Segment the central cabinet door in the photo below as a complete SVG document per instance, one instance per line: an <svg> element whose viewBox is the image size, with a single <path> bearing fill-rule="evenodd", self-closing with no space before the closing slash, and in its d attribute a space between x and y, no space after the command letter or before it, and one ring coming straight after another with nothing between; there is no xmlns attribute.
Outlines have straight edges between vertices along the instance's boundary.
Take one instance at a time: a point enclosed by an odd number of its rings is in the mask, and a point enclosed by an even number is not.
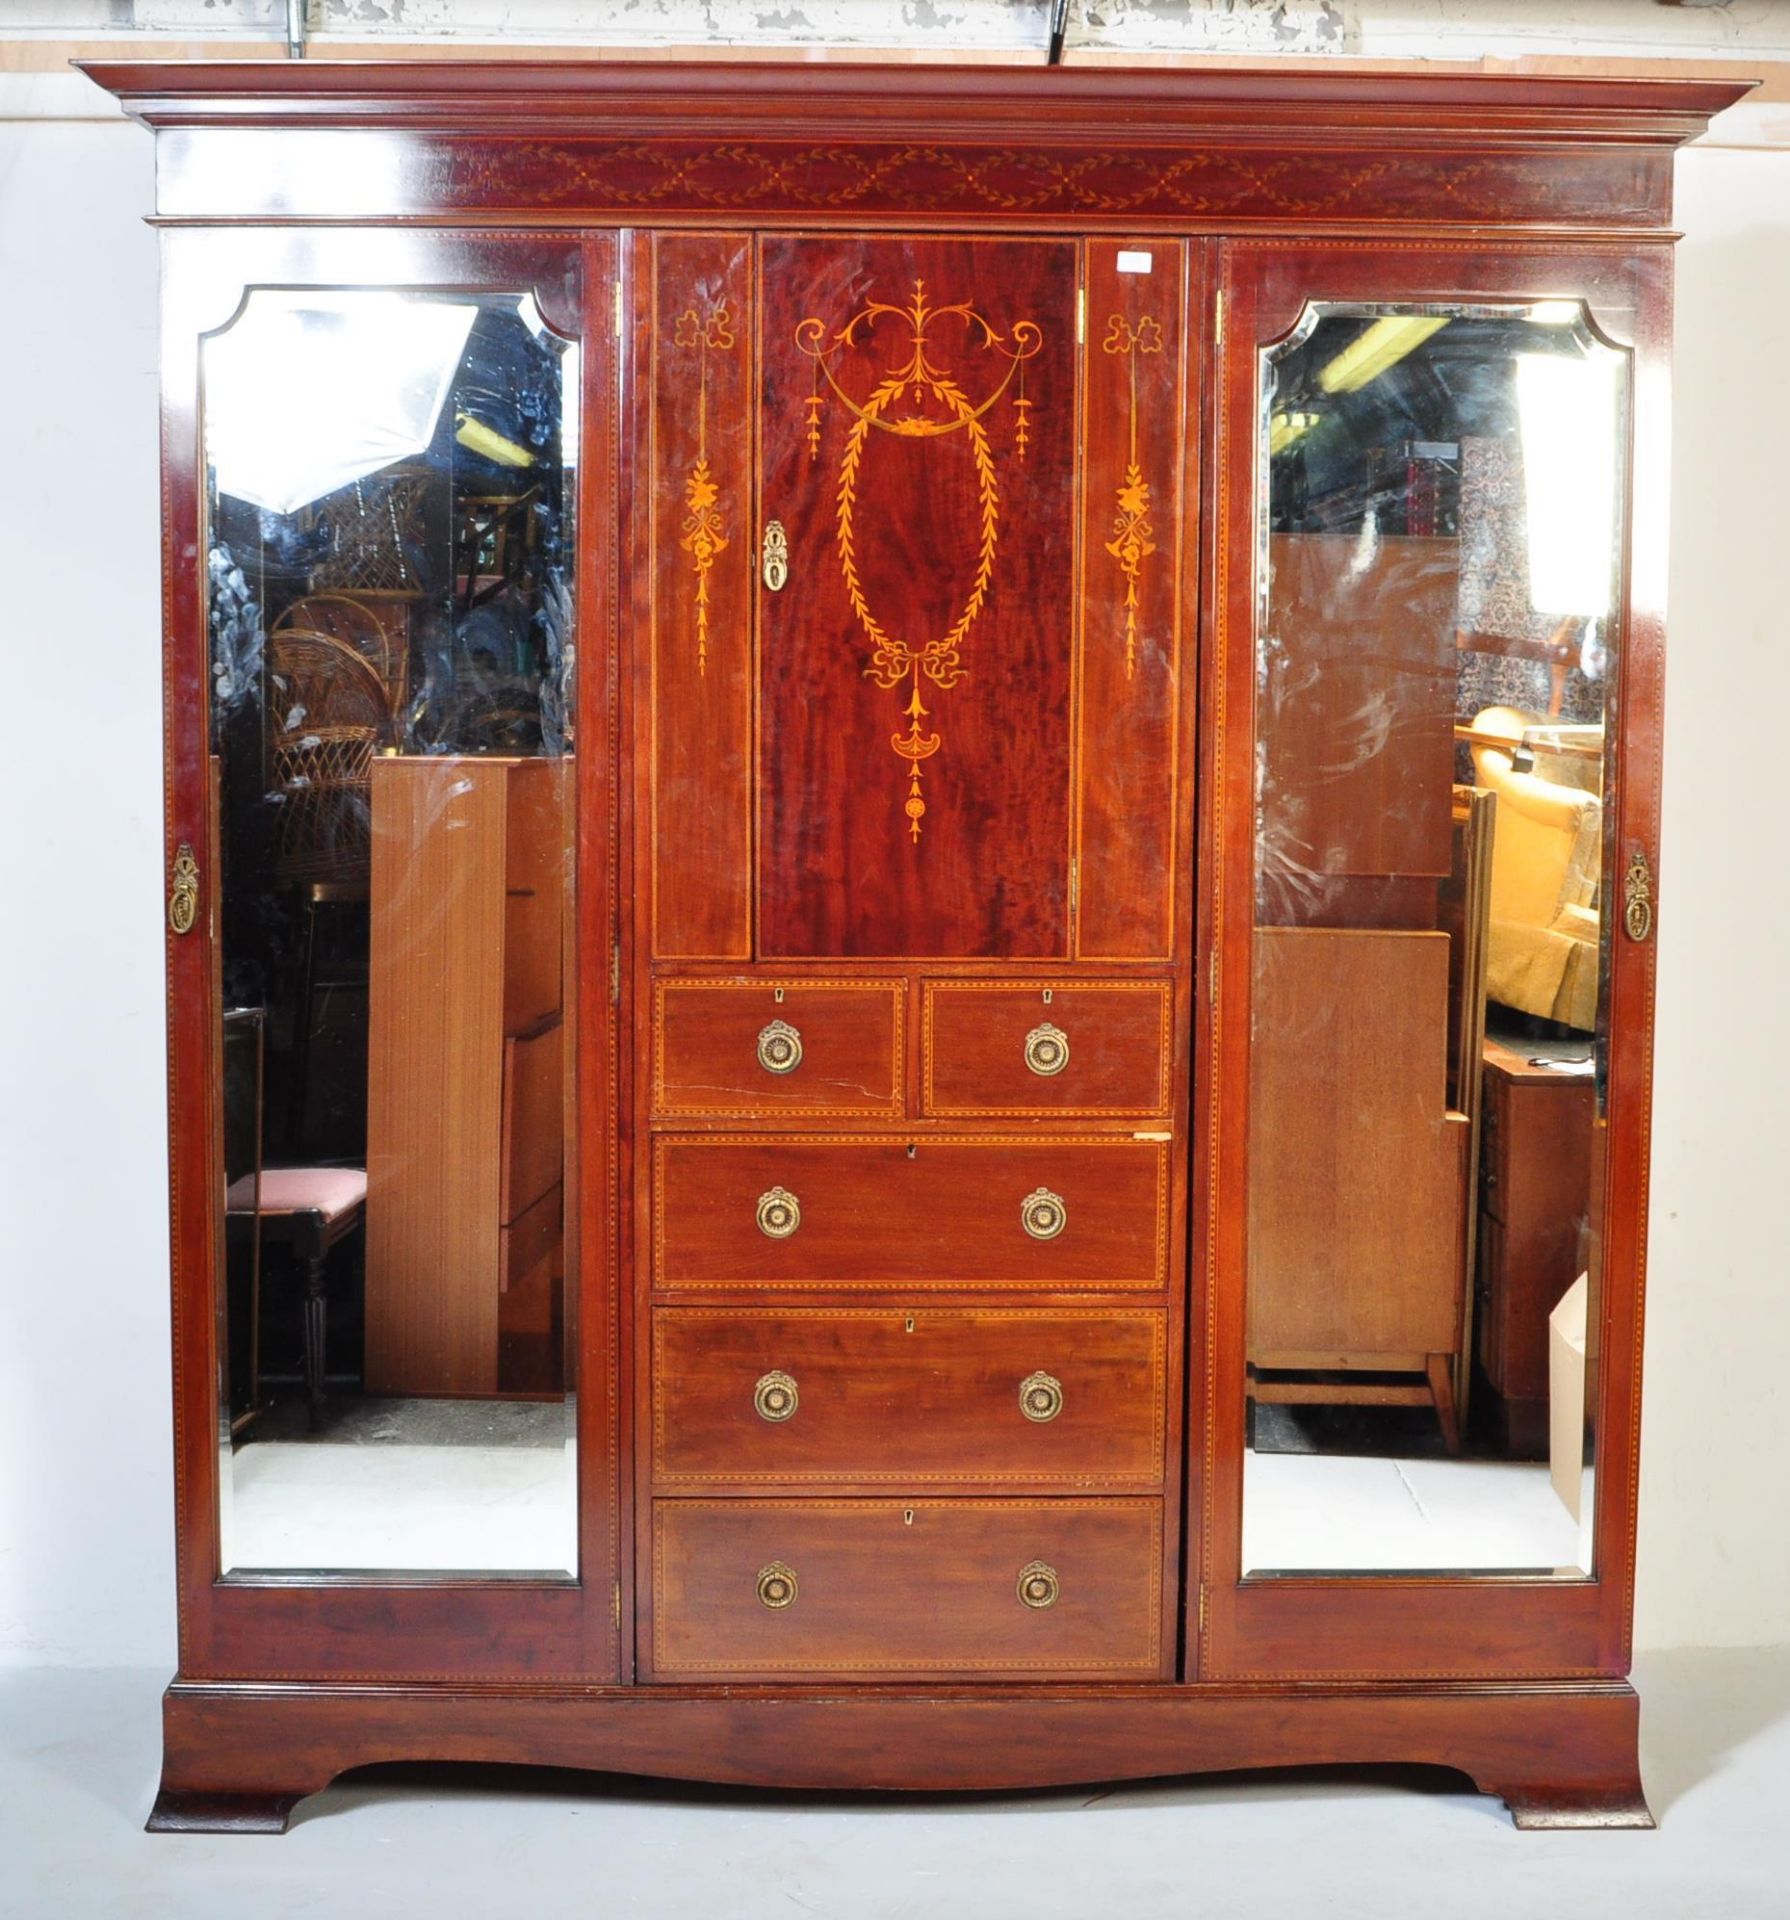
<svg viewBox="0 0 1790 1920"><path fill-rule="evenodd" d="M761 241L759 756L757 896L761 952L768 956L1051 958L1068 953L1077 249L1073 243L1020 240L770 236Z"/></svg>
<svg viewBox="0 0 1790 1920"><path fill-rule="evenodd" d="M1185 887L1178 879L1184 487L1184 249L1120 241L683 231L632 242L635 377L650 398L632 450L651 476L629 505L628 551L650 555L632 604L642 676L631 735L647 798L634 964L636 1669L644 1679L1165 1679L1176 1665L1187 1022Z"/></svg>

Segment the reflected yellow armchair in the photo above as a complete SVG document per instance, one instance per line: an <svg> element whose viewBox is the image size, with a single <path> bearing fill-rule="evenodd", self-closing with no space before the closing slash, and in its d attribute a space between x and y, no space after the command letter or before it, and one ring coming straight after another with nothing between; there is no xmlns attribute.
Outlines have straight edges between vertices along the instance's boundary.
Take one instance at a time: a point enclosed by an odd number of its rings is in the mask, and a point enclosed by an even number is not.
<svg viewBox="0 0 1790 1920"><path fill-rule="evenodd" d="M1510 741L1551 724L1540 716L1496 706L1477 715L1471 731L1488 736L1485 745L1469 742L1478 784L1496 794L1486 986L1489 997L1505 1005L1588 1031L1596 1025L1598 980L1598 894L1602 858L1599 759L1550 754L1537 743L1534 772L1517 771Z"/></svg>

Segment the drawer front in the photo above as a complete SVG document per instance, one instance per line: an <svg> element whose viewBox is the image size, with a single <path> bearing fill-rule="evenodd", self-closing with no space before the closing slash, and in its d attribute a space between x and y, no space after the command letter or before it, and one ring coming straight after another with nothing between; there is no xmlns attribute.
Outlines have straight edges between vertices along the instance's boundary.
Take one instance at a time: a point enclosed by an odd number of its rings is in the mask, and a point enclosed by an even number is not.
<svg viewBox="0 0 1790 1920"><path fill-rule="evenodd" d="M786 1112L898 1116L904 1109L904 982L846 982L768 979L660 981L655 992L654 1105L661 1114L756 1114Z"/></svg>
<svg viewBox="0 0 1790 1920"><path fill-rule="evenodd" d="M655 1277L661 1289L810 1287L912 1289L1003 1287L1074 1291L1155 1290L1167 1284L1168 1143L1127 1139L928 1139L908 1143L879 1136L660 1137L655 1144Z"/></svg>
<svg viewBox="0 0 1790 1920"><path fill-rule="evenodd" d="M730 1676L796 1679L816 1674L905 1677L981 1674L1013 1678L1077 1675L1155 1679L1161 1670L1160 1596L1163 1506L1159 1499L1101 1501L671 1500L654 1503L653 1658L655 1678Z"/></svg>
<svg viewBox="0 0 1790 1920"><path fill-rule="evenodd" d="M1166 1316L1155 1311L1012 1311L779 1309L660 1308L653 1318L654 1474L659 1486L898 1482L913 1486L1024 1482L1070 1489L1118 1483L1160 1487L1163 1474Z"/></svg>
<svg viewBox="0 0 1790 1920"><path fill-rule="evenodd" d="M927 982L923 999L923 1099L926 1113L941 1115L1061 1114L1131 1116L1165 1115L1170 1107L1173 1036L1173 989L1166 983L1070 985Z"/></svg>

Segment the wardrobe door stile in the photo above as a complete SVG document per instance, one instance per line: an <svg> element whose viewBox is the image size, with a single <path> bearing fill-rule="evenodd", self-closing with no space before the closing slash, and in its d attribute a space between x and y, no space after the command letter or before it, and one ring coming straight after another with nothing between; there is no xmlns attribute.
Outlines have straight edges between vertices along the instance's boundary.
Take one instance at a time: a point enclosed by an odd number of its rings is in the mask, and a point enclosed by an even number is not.
<svg viewBox="0 0 1790 1920"><path fill-rule="evenodd" d="M1086 242L1082 541L1076 835L1078 870L1077 956L1082 959L1167 962L1176 951L1177 826L1185 773L1177 755L1184 619L1181 590L1184 544L1197 533L1197 494L1188 488L1194 412L1188 381L1184 318L1187 249L1179 242L1093 240Z"/></svg>
<svg viewBox="0 0 1790 1920"><path fill-rule="evenodd" d="M739 233L654 233L642 243L650 291L648 371L642 397L650 422L648 550L635 561L649 568L652 580L650 709L652 954L659 959L748 959L753 950L750 886L752 831L752 588L758 529L753 524L751 449L752 260L750 235Z"/></svg>

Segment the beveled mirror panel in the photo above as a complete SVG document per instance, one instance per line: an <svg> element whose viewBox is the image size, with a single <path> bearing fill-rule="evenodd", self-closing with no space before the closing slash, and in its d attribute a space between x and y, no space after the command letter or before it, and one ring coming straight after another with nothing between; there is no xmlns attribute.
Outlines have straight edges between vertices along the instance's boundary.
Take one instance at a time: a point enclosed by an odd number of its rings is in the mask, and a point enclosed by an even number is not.
<svg viewBox="0 0 1790 1920"><path fill-rule="evenodd" d="M194 854L219 881L219 1311L222 1571L576 1573L574 1240L566 1217L572 1155L572 603L577 350L546 326L532 294L256 290L203 348L214 841Z"/></svg>
<svg viewBox="0 0 1790 1920"><path fill-rule="evenodd" d="M1243 1571L1591 1570L1603 1129L1601 1098L1612 875L1604 830L1618 677L1620 516L1628 397L1628 356L1601 340L1577 302L1515 307L1315 305L1260 360L1256 802Z"/></svg>

